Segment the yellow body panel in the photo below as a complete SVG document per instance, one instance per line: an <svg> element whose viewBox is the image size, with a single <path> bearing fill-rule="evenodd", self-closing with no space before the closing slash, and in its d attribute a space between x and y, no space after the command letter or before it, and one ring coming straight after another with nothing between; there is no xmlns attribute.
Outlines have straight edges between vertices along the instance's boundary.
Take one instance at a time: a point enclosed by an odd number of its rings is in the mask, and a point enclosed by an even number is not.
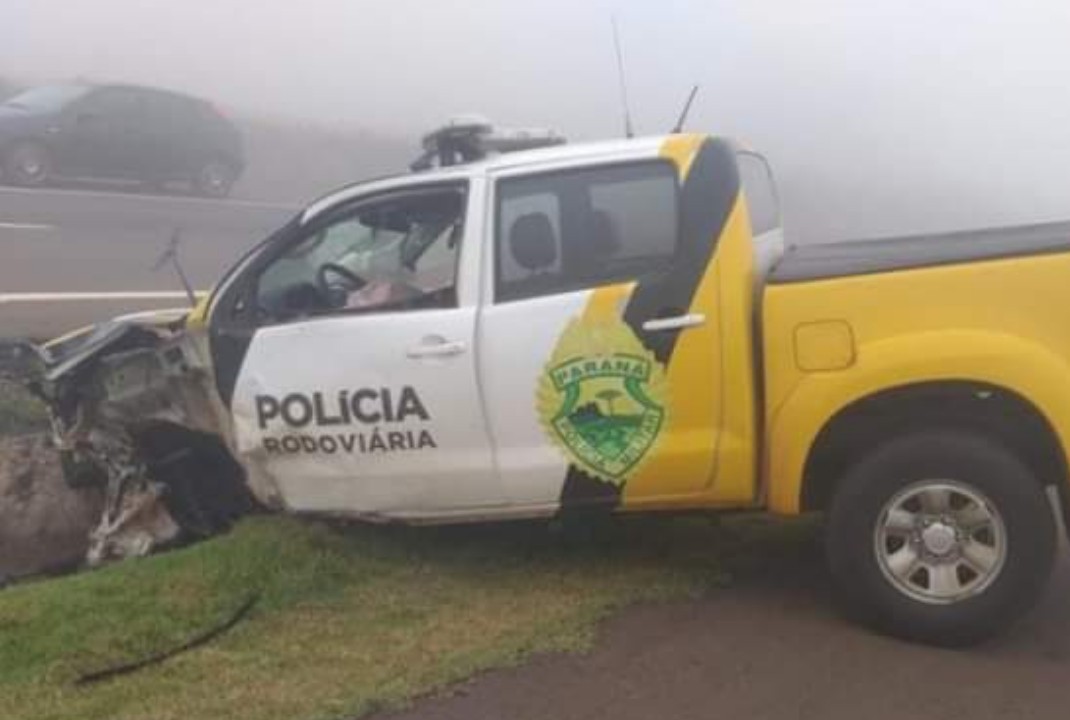
<svg viewBox="0 0 1070 720"><path fill-rule="evenodd" d="M716 254L701 279L688 313L706 316L703 328L682 333L667 369L671 408L663 442L655 455L624 488L622 507L627 510L639 510L747 504L755 499L756 398L753 377L753 311L751 230L745 204L740 193L717 242ZM660 155L674 162L683 182L706 135L679 135L666 140Z"/></svg>
<svg viewBox="0 0 1070 720"><path fill-rule="evenodd" d="M719 437L717 480L705 502L713 506L734 505L748 505L756 501L757 451L759 444L757 375L755 371L753 264L752 231L745 204L740 194L728 219L714 263L720 286L715 302L720 313L722 333L721 352L721 387L723 408Z"/></svg>
<svg viewBox="0 0 1070 720"><path fill-rule="evenodd" d="M195 328L200 329L206 325L211 297L210 293L203 293L199 298L197 303L190 313L186 320L187 328L191 329Z"/></svg>
<svg viewBox="0 0 1070 720"><path fill-rule="evenodd" d="M1035 406L1050 422L1065 449L1070 439L1070 324L1058 318L1067 306L1070 254L983 261L850 277L768 286L764 299L765 409L767 428L764 463L770 510L790 514L799 512L804 469L809 451L823 426L843 408L874 393L927 381L960 380L987 382L1014 392ZM807 368L809 360L801 361L796 347L800 331L816 321L849 327L854 359L840 369ZM811 349L804 357L821 356Z"/></svg>
<svg viewBox="0 0 1070 720"><path fill-rule="evenodd" d="M701 279L694 303L687 312L707 315L707 325L700 331L681 332L676 351L666 370L670 391L670 412L658 452L624 488L622 506L628 509L672 506L676 502L693 503L696 493L713 481L716 473L716 453L709 444L716 441L721 412L719 348L722 340L717 314L716 302L718 267L713 261ZM688 134L670 137L663 145L660 155L676 164L681 183L687 178L695 156L706 138L702 135Z"/></svg>
<svg viewBox="0 0 1070 720"><path fill-rule="evenodd" d="M821 321L799 325L795 328L794 343L795 363L798 369L808 372L842 370L851 366L855 360L855 346L852 332L849 325L842 321Z"/></svg>
<svg viewBox="0 0 1070 720"><path fill-rule="evenodd" d="M689 313L705 315L709 326L701 333L682 333L676 350L667 369L672 411L661 451L624 487L624 509L660 509L749 505L756 500L756 467L758 435L756 386L754 381L752 264L751 228L743 200L738 197L719 240L717 252L700 284ZM709 452L711 442L717 443L713 453Z"/></svg>
<svg viewBox="0 0 1070 720"><path fill-rule="evenodd" d="M672 162L676 167L681 182L687 177L696 154L707 137L701 134L680 134L671 136L663 143L660 152L661 157Z"/></svg>
<svg viewBox="0 0 1070 720"><path fill-rule="evenodd" d="M665 371L669 389L667 423L653 454L624 485L621 508L625 510L638 510L749 505L756 501L757 396L754 382L753 323L753 257L751 231L746 205L740 192L718 237L709 239L718 246L711 262L702 275L687 313L706 317L704 325L681 332ZM593 292L584 313L585 322L593 322L611 317L618 320L634 288L634 283L599 288ZM675 165L682 183L687 179L695 157L708 137L702 135L680 135L667 139L660 154Z"/></svg>

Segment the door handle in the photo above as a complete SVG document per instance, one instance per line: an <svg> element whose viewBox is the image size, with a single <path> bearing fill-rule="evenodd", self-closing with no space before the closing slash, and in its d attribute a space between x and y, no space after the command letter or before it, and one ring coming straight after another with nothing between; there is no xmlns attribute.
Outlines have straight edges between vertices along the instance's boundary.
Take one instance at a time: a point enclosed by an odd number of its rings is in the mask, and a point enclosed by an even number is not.
<svg viewBox="0 0 1070 720"><path fill-rule="evenodd" d="M664 318L656 318L645 321L642 325L643 330L652 332L676 330L680 330L700 326L704 324L706 320L705 314L686 314Z"/></svg>
<svg viewBox="0 0 1070 720"><path fill-rule="evenodd" d="M407 354L408 358L419 359L433 357L446 357L455 356L463 353L466 349L466 343L459 341L447 341L441 338L426 338L421 344L408 349Z"/></svg>

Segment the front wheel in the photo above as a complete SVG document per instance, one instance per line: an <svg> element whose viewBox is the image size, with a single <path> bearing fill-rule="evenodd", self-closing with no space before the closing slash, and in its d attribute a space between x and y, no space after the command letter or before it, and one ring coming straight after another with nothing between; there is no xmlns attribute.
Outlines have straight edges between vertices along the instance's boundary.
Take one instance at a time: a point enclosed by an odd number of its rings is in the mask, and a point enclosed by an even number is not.
<svg viewBox="0 0 1070 720"><path fill-rule="evenodd" d="M837 595L849 611L878 630L900 637L945 646L967 645L986 639L1011 623L1038 600L1051 570L1056 548L1056 525L1043 486L1017 456L984 435L955 430L939 430L901 436L876 449L851 468L838 485L827 524L826 549Z"/></svg>
<svg viewBox="0 0 1070 720"><path fill-rule="evenodd" d="M46 184L51 174L51 162L47 149L39 143L33 142L20 142L8 150L3 159L3 179L11 184L23 187L38 187Z"/></svg>

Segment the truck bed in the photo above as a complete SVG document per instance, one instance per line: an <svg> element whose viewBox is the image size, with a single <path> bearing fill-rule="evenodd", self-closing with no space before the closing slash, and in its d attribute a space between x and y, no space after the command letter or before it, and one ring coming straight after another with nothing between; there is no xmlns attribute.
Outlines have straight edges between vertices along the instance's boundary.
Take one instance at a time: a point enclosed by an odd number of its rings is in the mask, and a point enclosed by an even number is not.
<svg viewBox="0 0 1070 720"><path fill-rule="evenodd" d="M896 271L901 270L1041 254L1070 252L1070 221L937 234L898 237L861 241L852 241L791 247L768 275L767 283L781 284Z"/></svg>

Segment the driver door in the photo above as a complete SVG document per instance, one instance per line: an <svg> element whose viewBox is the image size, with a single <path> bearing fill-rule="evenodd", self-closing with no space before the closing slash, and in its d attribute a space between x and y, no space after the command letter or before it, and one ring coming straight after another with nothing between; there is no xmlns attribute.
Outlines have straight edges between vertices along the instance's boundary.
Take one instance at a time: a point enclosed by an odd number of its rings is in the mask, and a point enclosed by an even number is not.
<svg viewBox="0 0 1070 720"><path fill-rule="evenodd" d="M238 370L230 402L239 453L273 480L286 506L295 511L416 519L469 514L502 503L476 376L475 333L478 297L475 283L458 282L459 255L481 252L466 218L469 193L464 185L451 184L351 204L327 213L325 220L297 227L250 267L245 298L235 305L255 325ZM478 257L464 261L478 268Z"/></svg>

